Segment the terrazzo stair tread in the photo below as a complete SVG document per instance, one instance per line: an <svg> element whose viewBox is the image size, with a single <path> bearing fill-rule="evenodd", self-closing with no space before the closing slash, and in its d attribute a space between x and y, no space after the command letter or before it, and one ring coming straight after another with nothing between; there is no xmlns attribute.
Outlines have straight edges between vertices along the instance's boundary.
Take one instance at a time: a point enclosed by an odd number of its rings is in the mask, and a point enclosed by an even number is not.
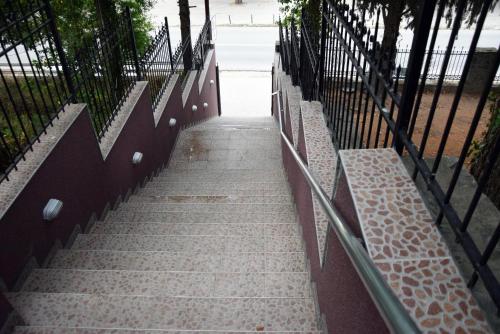
<svg viewBox="0 0 500 334"><path fill-rule="evenodd" d="M285 180L285 174L282 169L266 171L262 170L256 171L228 170L220 171L212 170L214 171L200 170L174 170L166 169L159 174L154 180L168 179L171 178L174 182L184 181L197 182L199 178L204 180L201 182L217 182L221 181L230 182L270 182L281 182Z"/></svg>
<svg viewBox="0 0 500 334"><path fill-rule="evenodd" d="M156 271L88 270L45 269L35 269L23 286L22 291L27 292L60 293L110 294L121 295L150 296L191 297L246 297L250 298L263 297L301 298L311 297L308 274L304 272L292 273L224 273Z"/></svg>
<svg viewBox="0 0 500 334"><path fill-rule="evenodd" d="M220 236L238 236L299 236L296 223L290 224L267 224L235 223L229 224L209 223L205 224L180 222L178 223L156 223L148 222L144 223L132 222L97 222L89 233L94 234L134 234L157 235L197 235Z"/></svg>
<svg viewBox="0 0 500 334"><path fill-rule="evenodd" d="M59 269L117 270L154 271L187 271L212 272L304 272L306 268L305 256L304 252L263 252L207 254L197 254L194 258L192 252L170 252L162 251L158 252L134 251L69 250L61 249L55 255L49 265L50 268Z"/></svg>
<svg viewBox="0 0 500 334"><path fill-rule="evenodd" d="M116 211L110 211L106 216L105 221L110 222L151 222L174 223L221 223L228 224L233 223L250 222L254 224L265 223L295 223L296 219L294 212L283 212L270 214L267 212L238 212L234 210L227 210L216 212L200 212L178 211L154 212L148 211L120 210Z"/></svg>
<svg viewBox="0 0 500 334"><path fill-rule="evenodd" d="M282 161L276 161L272 162L268 160L256 161L252 160L232 161L203 161L172 161L169 165L169 169L173 170L177 169L178 170L220 170L229 169L252 170L260 170L277 169L282 167Z"/></svg>
<svg viewBox="0 0 500 334"><path fill-rule="evenodd" d="M187 171L183 170L177 170L180 173L176 173L176 170L167 170L169 172L162 172L154 178L153 182L178 182L182 180L188 180L191 182L217 182L237 185L238 184L244 182L277 182L282 183L287 181L283 173L279 173L272 175L249 173L245 173L246 171L238 170L242 172L239 176L234 173L229 173L226 175L220 174L220 171L215 171L218 172L213 174L195 173L203 170L191 170ZM226 171L230 171L227 168Z"/></svg>
<svg viewBox="0 0 500 334"><path fill-rule="evenodd" d="M297 236L190 236L168 236L148 235L126 234L79 234L73 244L72 249L89 250L113 250L136 251L150 251L191 252L194 257L199 253L220 253L257 252L294 252L303 250L301 239Z"/></svg>
<svg viewBox="0 0 500 334"><path fill-rule="evenodd" d="M234 212L246 212L250 213L261 212L265 212L271 214L289 213L294 211L294 207L292 204L272 203L274 204L266 203L141 203L125 202L120 205L119 211L138 211L157 212L178 211L201 212L216 212L216 213L229 211Z"/></svg>
<svg viewBox="0 0 500 334"><path fill-rule="evenodd" d="M138 191L137 195L142 196L170 196L174 195L179 196L189 196L191 195L206 196L283 196L291 199L288 188L276 185L276 187L270 186L253 187L227 183L227 187L220 183L220 189L213 187L194 186L172 185L171 183L157 182L149 182L153 184L148 184L143 188Z"/></svg>
<svg viewBox="0 0 500 334"><path fill-rule="evenodd" d="M96 294L40 293L22 292L19 293L7 293L6 297L16 309L27 325L41 326L128 329L140 328L138 329L207 330L223 330L254 331L260 326L269 331L318 331L317 322L312 298L208 298L154 297Z"/></svg>
<svg viewBox="0 0 500 334"><path fill-rule="evenodd" d="M14 329L14 334L107 334L105 333L112 334L118 333L125 334L153 334L157 333L166 334L186 334L186 331L156 330L138 329L134 330L130 329L114 329L92 328L79 328L45 327L37 327L19 326ZM301 331L303 332L295 331L292 332L288 331L275 331L271 332L267 331L259 331L259 333L268 334L321 334L321 331ZM190 333L208 334L212 333L217 334L230 334L226 331L209 331L197 330L195 331L190 331ZM247 334L255 333L255 331L251 331L247 332L243 331L231 332L234 334L236 333Z"/></svg>
<svg viewBox="0 0 500 334"><path fill-rule="evenodd" d="M175 203L184 204L233 204L231 203L240 204L269 204L273 203L282 204L289 204L292 202L290 196L275 195L266 196L238 195L198 195L200 194L192 195L145 195L144 194L131 196L126 203L159 203L170 204L168 203L177 204Z"/></svg>
<svg viewBox="0 0 500 334"><path fill-rule="evenodd" d="M422 198L396 151L392 149L342 150L339 154L368 253L419 328L425 333L444 332L461 332L490 333L491 329L453 260L446 244Z"/></svg>

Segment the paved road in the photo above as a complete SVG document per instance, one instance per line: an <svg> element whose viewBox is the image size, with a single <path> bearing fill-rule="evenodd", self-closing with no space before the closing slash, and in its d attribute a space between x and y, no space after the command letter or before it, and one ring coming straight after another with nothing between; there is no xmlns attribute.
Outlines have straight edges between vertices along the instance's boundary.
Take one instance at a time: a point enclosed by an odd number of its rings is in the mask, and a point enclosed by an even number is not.
<svg viewBox="0 0 500 334"><path fill-rule="evenodd" d="M214 34L217 56L221 70L270 71L271 69L275 42L278 38L278 27L236 27L222 26L215 29ZM173 27L171 33L173 45L177 45L180 39L180 32L177 27ZM200 29L199 25L192 28L192 36Z"/></svg>

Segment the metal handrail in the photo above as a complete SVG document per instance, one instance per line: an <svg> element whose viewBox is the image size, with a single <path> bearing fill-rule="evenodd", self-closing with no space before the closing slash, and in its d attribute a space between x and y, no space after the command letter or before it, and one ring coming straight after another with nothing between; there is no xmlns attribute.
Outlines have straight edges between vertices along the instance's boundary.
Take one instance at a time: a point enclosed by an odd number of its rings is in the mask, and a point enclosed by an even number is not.
<svg viewBox="0 0 500 334"><path fill-rule="evenodd" d="M328 218L331 226L335 232L348 256L389 329L394 333L421 333L411 317L395 295L367 253L363 246L353 233L346 223L343 222L336 210L332 205L328 196L322 188L288 138L283 129L281 115L281 94L278 90L271 94L277 97L280 133L282 138L298 165L310 187L312 188Z"/></svg>

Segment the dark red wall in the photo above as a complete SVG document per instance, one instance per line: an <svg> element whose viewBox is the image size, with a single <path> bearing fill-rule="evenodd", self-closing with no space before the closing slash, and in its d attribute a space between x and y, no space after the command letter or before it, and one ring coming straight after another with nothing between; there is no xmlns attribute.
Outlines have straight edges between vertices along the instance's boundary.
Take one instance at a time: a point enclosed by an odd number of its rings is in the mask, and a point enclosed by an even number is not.
<svg viewBox="0 0 500 334"><path fill-rule="evenodd" d="M321 311L325 316L328 329L330 333L389 333L385 324L333 230L329 229L327 237L327 254L322 268L318 255L318 246L313 211L311 190L299 168L284 142L282 142L282 149L283 161L288 179L293 193L306 246L306 250L310 263L312 280L316 283L319 306ZM355 234L360 238L361 234L348 188L344 179L337 186L337 191L334 204L348 223ZM300 122L297 148L304 161L307 161L302 122ZM288 123L286 132L291 131ZM273 103L274 112L278 106ZM285 102L284 110L288 109Z"/></svg>
<svg viewBox="0 0 500 334"><path fill-rule="evenodd" d="M215 73L216 58L214 52L201 93L199 93L198 80L194 82L185 109L182 104L180 80L176 83L161 118L155 128L149 86L145 88L109 154L104 162L93 130L89 114L86 109L82 111L57 144L0 221L0 277L5 283L8 289L12 289L24 267L31 257L35 257L38 263L42 263L57 239L65 244L77 224L84 229L92 214L101 215L107 203L113 204L120 195L124 196L130 188L134 187L168 161L180 127L218 115L216 84L210 85L210 80L216 80ZM49 198L56 198L63 201L63 208L59 217L52 222L43 222L42 211ZM0 293L0 328L10 310L10 306ZM145 155L141 164L135 166L131 164L132 154L138 150ZM168 124L171 117L178 119L177 125L171 129ZM191 104L198 104L198 110L195 114L191 110ZM203 102L207 102L209 106L207 110L203 110Z"/></svg>

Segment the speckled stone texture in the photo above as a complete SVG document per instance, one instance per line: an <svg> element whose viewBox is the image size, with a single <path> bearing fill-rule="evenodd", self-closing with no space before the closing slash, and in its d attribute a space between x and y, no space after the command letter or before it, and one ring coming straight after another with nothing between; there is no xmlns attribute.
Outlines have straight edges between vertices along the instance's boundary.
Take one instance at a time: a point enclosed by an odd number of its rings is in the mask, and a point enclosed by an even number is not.
<svg viewBox="0 0 500 334"><path fill-rule="evenodd" d="M364 150L345 150L339 152L344 173L349 187L368 252L394 292L424 333L490 333L491 329L459 272L444 241L419 193L394 149L366 149Z"/></svg>
<svg viewBox="0 0 500 334"><path fill-rule="evenodd" d="M48 268L34 270L26 280L20 292L6 294L9 300L28 326L16 328L16 333L137 333L236 332L319 333L307 265L293 204L282 168L278 133L272 118L243 121L239 119L220 119L187 129L181 133L168 168L114 211L110 212L104 221L97 221L88 234L79 234L70 248L57 251Z"/></svg>
<svg viewBox="0 0 500 334"><path fill-rule="evenodd" d="M309 167L319 183L328 195L332 196L334 187L337 164L337 157L322 111L322 105L318 102L310 102L300 101L301 111L301 118L299 124L299 133L303 133L302 137L304 141L303 145L299 144L304 152L305 157ZM313 208L320 263L323 264L326 241L327 230L329 222L327 217L312 190L311 195L313 199Z"/></svg>

